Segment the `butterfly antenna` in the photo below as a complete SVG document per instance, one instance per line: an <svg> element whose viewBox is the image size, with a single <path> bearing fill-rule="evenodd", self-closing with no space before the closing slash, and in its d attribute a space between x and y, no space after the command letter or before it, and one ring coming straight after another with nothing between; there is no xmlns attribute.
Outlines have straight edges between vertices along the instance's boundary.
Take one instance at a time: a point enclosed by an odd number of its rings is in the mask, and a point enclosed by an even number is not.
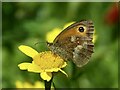
<svg viewBox="0 0 120 90"><path fill-rule="evenodd" d="M36 46L38 44L43 43L47 43L43 41L40 41L34 44Z"/></svg>

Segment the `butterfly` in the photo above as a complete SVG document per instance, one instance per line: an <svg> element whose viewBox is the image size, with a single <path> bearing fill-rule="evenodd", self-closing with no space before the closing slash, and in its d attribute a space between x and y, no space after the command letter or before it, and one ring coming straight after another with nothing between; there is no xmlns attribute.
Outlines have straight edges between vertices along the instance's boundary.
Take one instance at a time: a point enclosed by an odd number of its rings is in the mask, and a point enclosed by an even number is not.
<svg viewBox="0 0 120 90"><path fill-rule="evenodd" d="M65 60L71 60L79 67L81 67L88 63L91 56L93 52L94 46L93 42L91 41L93 40L94 28L93 22L90 20L81 20L80 22L74 23L66 28L54 39L53 43L51 43L47 42L47 44L49 48L53 53L57 54Z"/></svg>

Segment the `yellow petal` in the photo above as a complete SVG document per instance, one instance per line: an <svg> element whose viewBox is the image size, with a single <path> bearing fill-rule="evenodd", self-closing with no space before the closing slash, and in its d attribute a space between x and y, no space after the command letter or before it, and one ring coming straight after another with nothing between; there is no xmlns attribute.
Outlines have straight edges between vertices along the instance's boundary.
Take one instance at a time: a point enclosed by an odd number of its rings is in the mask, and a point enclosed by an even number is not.
<svg viewBox="0 0 120 90"><path fill-rule="evenodd" d="M44 80L50 81L52 77L52 73L48 72L44 72L40 73L41 78Z"/></svg>
<svg viewBox="0 0 120 90"><path fill-rule="evenodd" d="M36 81L34 87L35 88L45 88L44 83L39 81Z"/></svg>
<svg viewBox="0 0 120 90"><path fill-rule="evenodd" d="M76 23L74 21L72 22L70 22L64 25L63 29L67 28L69 26L74 23Z"/></svg>
<svg viewBox="0 0 120 90"><path fill-rule="evenodd" d="M98 38L96 34L96 30L94 29L93 39L92 42L95 43L97 39Z"/></svg>
<svg viewBox="0 0 120 90"><path fill-rule="evenodd" d="M59 68L53 68L51 69L47 69L44 71L49 72L58 72L59 70Z"/></svg>
<svg viewBox="0 0 120 90"><path fill-rule="evenodd" d="M95 43L97 38L97 37L94 33L92 42Z"/></svg>
<svg viewBox="0 0 120 90"><path fill-rule="evenodd" d="M22 63L17 66L22 70L27 70L30 64L31 66L31 63L30 63Z"/></svg>
<svg viewBox="0 0 120 90"><path fill-rule="evenodd" d="M67 64L65 61L64 64L63 63L62 68L66 66Z"/></svg>
<svg viewBox="0 0 120 90"><path fill-rule="evenodd" d="M27 82L24 82L23 86L25 87L23 88L34 88L33 85Z"/></svg>
<svg viewBox="0 0 120 90"><path fill-rule="evenodd" d="M52 31L48 32L46 36L46 40L50 43L52 43L56 37L62 30L58 28L54 28Z"/></svg>
<svg viewBox="0 0 120 90"><path fill-rule="evenodd" d="M29 65L28 70L29 72L33 72L38 73L42 72L42 71L38 65L32 63L32 64Z"/></svg>
<svg viewBox="0 0 120 90"><path fill-rule="evenodd" d="M23 83L19 81L16 81L15 86L16 84L16 88L24 88L23 85Z"/></svg>
<svg viewBox="0 0 120 90"><path fill-rule="evenodd" d="M34 56L38 54L38 52L32 48L28 46L22 45L21 45L18 47L20 51L21 51L28 56L33 58Z"/></svg>
<svg viewBox="0 0 120 90"><path fill-rule="evenodd" d="M68 77L67 73L61 69L59 69L60 71Z"/></svg>

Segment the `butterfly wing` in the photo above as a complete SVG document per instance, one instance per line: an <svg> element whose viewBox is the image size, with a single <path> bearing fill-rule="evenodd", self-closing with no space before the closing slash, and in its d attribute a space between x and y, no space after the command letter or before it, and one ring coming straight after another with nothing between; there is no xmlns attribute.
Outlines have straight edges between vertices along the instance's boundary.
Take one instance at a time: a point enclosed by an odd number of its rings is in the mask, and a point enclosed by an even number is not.
<svg viewBox="0 0 120 90"><path fill-rule="evenodd" d="M94 28L92 21L87 21L83 20L85 21L81 21L77 23L75 23L71 25L61 32L55 39L53 43L49 44L50 50L51 50L55 53L56 53L62 57L63 59L68 60L73 60L74 63L79 67L80 67L86 64L89 60L89 59L91 56L93 52L93 50L94 44L92 43ZM82 27L84 28L84 30L82 33L79 28Z"/></svg>

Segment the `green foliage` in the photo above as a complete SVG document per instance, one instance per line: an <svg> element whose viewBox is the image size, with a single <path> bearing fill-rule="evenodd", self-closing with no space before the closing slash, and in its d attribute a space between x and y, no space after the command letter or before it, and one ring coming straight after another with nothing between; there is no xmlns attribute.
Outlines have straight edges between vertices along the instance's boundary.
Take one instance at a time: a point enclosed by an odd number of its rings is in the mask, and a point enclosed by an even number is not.
<svg viewBox="0 0 120 90"><path fill-rule="evenodd" d="M17 80L24 81L22 82L27 81L33 83L36 81L41 80L39 76L39 74L31 73L26 72L28 71L21 71L18 67L17 65L22 62L26 61L27 62L31 62L31 58L28 57L23 54L18 50L18 46L22 44L31 46L38 50L39 51L44 51L48 49L45 43L40 43L36 45L35 44L42 41L46 42L45 38L47 33L48 32L54 28L58 27L62 27L67 23L73 21L79 21L83 19L89 19L93 20L96 32L97 38L95 45L95 48L94 53L89 63L85 66L81 68L77 68L73 63L69 62L68 66L65 69L69 76L68 78L62 74L59 73L55 75L54 80L55 86L59 88L59 87L82 88L95 88L100 87L105 88L105 87L109 88L113 88L118 87L118 37L117 35L118 31L117 27L117 23L110 25L105 22L105 17L108 11L113 3L92 3L94 2L88 3L79 2L73 3L74 2L65 3L67 2L59 3L54 3L50 2L45 3L41 2L37 3L31 3L27 2L19 3L11 3L5 2L3 3L2 4L2 29L3 27L2 36L2 45L3 43L2 52L2 65L3 87L9 88L11 87L15 87L15 83Z"/></svg>

